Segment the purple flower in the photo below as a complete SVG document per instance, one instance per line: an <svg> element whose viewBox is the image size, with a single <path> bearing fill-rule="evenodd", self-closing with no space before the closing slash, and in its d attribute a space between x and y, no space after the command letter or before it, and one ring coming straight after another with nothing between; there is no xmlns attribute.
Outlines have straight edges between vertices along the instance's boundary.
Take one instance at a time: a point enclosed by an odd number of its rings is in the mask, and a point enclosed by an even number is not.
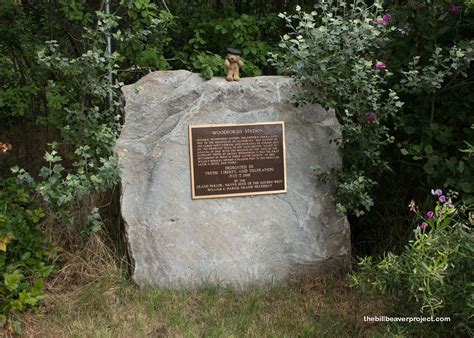
<svg viewBox="0 0 474 338"><path fill-rule="evenodd" d="M444 192L440 189L435 189L437 190L432 189L431 192L431 194L437 196L441 196L443 193Z"/></svg>
<svg viewBox="0 0 474 338"><path fill-rule="evenodd" d="M424 230L428 227L428 223L424 222L422 222L420 226L422 230Z"/></svg>
<svg viewBox="0 0 474 338"><path fill-rule="evenodd" d="M439 196L439 202L444 203L446 202L446 197L444 195L440 195L442 196Z"/></svg>
<svg viewBox="0 0 474 338"><path fill-rule="evenodd" d="M429 219L433 218L434 214L434 212L432 211L428 211L426 214L426 215Z"/></svg>
<svg viewBox="0 0 474 338"><path fill-rule="evenodd" d="M371 122L376 121L377 119L377 113L373 112L367 112L364 114L367 120Z"/></svg>
<svg viewBox="0 0 474 338"><path fill-rule="evenodd" d="M461 11L461 6L457 5L452 5L449 11L454 14L459 14Z"/></svg>
<svg viewBox="0 0 474 338"><path fill-rule="evenodd" d="M381 19L377 19L376 23L381 25L385 27L386 26L388 25L388 21L387 23L383 18Z"/></svg>
<svg viewBox="0 0 474 338"><path fill-rule="evenodd" d="M386 27L391 19L392 18L390 13L386 13L382 18L374 19L371 23L375 25L377 24Z"/></svg>
<svg viewBox="0 0 474 338"><path fill-rule="evenodd" d="M418 10L420 10L427 7L427 4L424 2L420 2L422 3L417 3L416 8Z"/></svg>
<svg viewBox="0 0 474 338"><path fill-rule="evenodd" d="M376 63L373 67L373 69L378 70L382 70L386 69L387 66L386 65L384 62L379 62L381 61L377 62Z"/></svg>

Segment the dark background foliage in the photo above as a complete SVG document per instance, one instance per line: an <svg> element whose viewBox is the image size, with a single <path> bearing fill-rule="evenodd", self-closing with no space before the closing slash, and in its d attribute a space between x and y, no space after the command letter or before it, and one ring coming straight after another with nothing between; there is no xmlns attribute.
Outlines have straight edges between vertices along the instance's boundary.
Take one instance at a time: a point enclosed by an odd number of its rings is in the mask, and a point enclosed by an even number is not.
<svg viewBox="0 0 474 338"><path fill-rule="evenodd" d="M51 234L61 227L62 235L52 239L54 244L70 248L81 242L86 234L109 230L110 246L124 248L122 237L115 234L121 229L117 205L119 197L115 192L115 202L101 205L99 195L105 191L117 191L119 172L112 155L112 148L123 118L120 107L120 85L132 83L150 71L168 69L186 69L199 72L206 78L224 75L223 57L228 46L240 49L244 60L243 76L273 75L281 71L268 61L270 52L277 56L283 52L278 46L283 36L291 30L277 15L283 12L294 13L297 5L304 11L313 11L314 1L216 0L167 1L135 0L111 1L111 16L104 15L104 1L17 1L1 0L0 5L0 142L11 144L13 149L0 154L0 177L5 194L0 195L0 210L11 204L0 216L8 220L10 229L0 228L0 240L12 234L13 211L26 214L34 209L46 213L33 221L29 216L18 216L18 222L31 229L31 235L20 231L9 244L16 256L8 256L12 273L23 256L18 253L25 249L25 238L46 229ZM474 194L472 148L474 141L474 70L472 65L474 25L472 4L447 1L393 1L386 3L383 12L391 15L390 26L394 27L376 50L366 52L384 63L393 74L384 85L384 89L395 88L404 104L395 117L383 122L395 142L374 151L369 144L352 148L347 145L344 171L348 178L355 170L364 172L378 183L361 191L343 191L354 204L358 192L368 194L375 204L364 214L356 216L352 208L346 208L351 224L354 256L369 255L381 256L388 250L399 253L412 235L414 219L406 207L412 199L417 200L421 208L429 203L426 192L433 188L457 190L468 205ZM462 56L455 55L443 64L433 58L439 48L445 60L454 45L471 51ZM23 287L34 288L34 279L51 261L40 255L38 263L44 268L23 272L32 276ZM368 152L389 167L383 171L357 159L367 159ZM106 51L106 36L112 37L112 55ZM46 243L34 242L33 250L46 250ZM113 72L114 84L109 83L109 69ZM12 182L11 176L17 176L24 183ZM16 188L19 196L10 197ZM346 123L339 111L340 123ZM24 205L29 200L39 204ZM417 77L409 72L418 69ZM416 56L418 64L411 64Z"/></svg>

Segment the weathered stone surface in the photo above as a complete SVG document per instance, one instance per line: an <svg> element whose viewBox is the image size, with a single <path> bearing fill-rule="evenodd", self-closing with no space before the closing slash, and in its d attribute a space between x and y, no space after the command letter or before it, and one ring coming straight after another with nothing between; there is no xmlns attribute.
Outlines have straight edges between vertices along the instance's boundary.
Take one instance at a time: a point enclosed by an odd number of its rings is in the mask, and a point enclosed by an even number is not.
<svg viewBox="0 0 474 338"><path fill-rule="evenodd" d="M243 287L282 281L295 275L325 273L348 265L350 252L349 226L346 217L336 212L331 200L332 190L319 182L311 167L318 165L324 169L339 166L341 161L337 148L328 141L338 134L338 124L333 112L326 111L319 106L294 107L289 101L293 95L290 78L273 76L245 78L238 82L226 82L222 77L206 81L198 75L185 71L161 71L147 75L135 84L124 87L126 119L117 147L123 168L122 183L122 214L126 224L129 246L134 263L133 279L141 286L155 285L173 288L195 288L207 283ZM288 194L203 200L192 200L188 140L188 125L258 122L286 121L287 169Z"/></svg>

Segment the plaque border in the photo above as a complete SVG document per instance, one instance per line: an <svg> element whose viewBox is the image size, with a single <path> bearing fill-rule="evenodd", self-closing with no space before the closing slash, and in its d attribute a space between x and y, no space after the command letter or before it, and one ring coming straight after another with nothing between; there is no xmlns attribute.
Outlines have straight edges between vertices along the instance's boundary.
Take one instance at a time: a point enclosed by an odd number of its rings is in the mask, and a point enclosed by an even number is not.
<svg viewBox="0 0 474 338"><path fill-rule="evenodd" d="M195 125L188 125L189 152L190 162L191 185L192 200L202 199L236 197L263 195L269 195L287 193L287 177L286 154L286 144L285 121L275 121L273 122L262 122L240 123L213 124ZM194 173L193 156L192 129L202 128L217 127L245 126L260 125L275 125L278 124L282 126L283 161L284 181L284 190L272 190L268 191L236 193L212 195L198 196L195 195Z"/></svg>

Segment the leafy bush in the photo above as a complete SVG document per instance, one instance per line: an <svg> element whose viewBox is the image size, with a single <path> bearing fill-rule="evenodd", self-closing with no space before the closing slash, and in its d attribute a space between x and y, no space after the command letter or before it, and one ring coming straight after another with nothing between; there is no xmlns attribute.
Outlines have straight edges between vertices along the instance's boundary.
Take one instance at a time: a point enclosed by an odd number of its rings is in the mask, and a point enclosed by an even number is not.
<svg viewBox="0 0 474 338"><path fill-rule="evenodd" d="M20 168L14 167L12 172L39 192L53 213L67 216L68 207L73 206L80 210L82 201L90 194L103 191L112 187L118 182L119 176L118 160L112 153L115 141L120 131L120 88L123 84L122 78L130 79L129 68L140 69L144 67L165 67L162 51L168 40L158 41L162 36L166 35L166 30L172 23L172 16L159 11L156 5L145 1L122 1L127 16L123 17L113 14L106 14L101 10L93 13L83 4L77 4L71 7L65 2L61 8L70 20L81 24L79 30L81 45L74 54L67 48L68 44L53 40L47 41L37 49L37 61L50 79L47 83L45 97L46 113L38 118L38 122L60 130L62 141L50 144L50 151L43 155L47 165L40 169L39 179ZM114 37L115 51L111 54L107 50L107 37ZM144 57L149 53L153 54L154 59ZM149 51L153 44L155 51Z"/></svg>
<svg viewBox="0 0 474 338"><path fill-rule="evenodd" d="M232 47L241 50L244 63L242 70L242 76L258 76L265 72L271 71L271 67L268 63L267 58L268 52L273 50L272 44L278 41L278 32L276 12L271 11L267 12L256 6L246 13L239 9L231 2L224 1L223 8L208 2L197 1L183 2L176 1L170 4L172 13L177 13L176 24L171 32L173 43L170 53L175 60L171 62L174 68L186 68L190 70L199 71L206 78L213 76L225 76L225 70L223 65L226 48Z"/></svg>
<svg viewBox="0 0 474 338"><path fill-rule="evenodd" d="M112 17L120 24L113 32L113 41L117 44L115 49L120 55L119 60L121 69L125 69L132 66L138 69L167 69L172 68L164 55L164 51L166 47L172 41L169 32L175 25L175 18L172 14L165 10L160 10L155 2L148 0L120 0L120 7L126 7L125 15L118 14Z"/></svg>
<svg viewBox="0 0 474 338"><path fill-rule="evenodd" d="M259 41L258 36L259 32L265 29L271 17L259 20L254 16L243 14L238 17L221 18L202 22L198 25L193 38L189 40L189 44L184 49L191 51L191 59L194 59L194 53L202 53L202 51L212 50L219 54L223 55L227 46L233 46L242 50L242 59L245 60L245 66L242 70L243 75L252 76L257 76L262 74L261 68L267 66L267 55L271 48L266 41ZM221 71L219 75L224 75Z"/></svg>
<svg viewBox="0 0 474 338"><path fill-rule="evenodd" d="M466 11L466 7L448 2L432 2L419 6L409 6L403 9L394 8L393 14L404 34L396 33L385 47L391 51L389 62L399 69L397 86L402 98L406 104L399 117L397 136L401 159L408 177L412 177L414 181L421 181L425 186L438 185L464 192L464 198L470 198L474 191L472 184L474 177L474 165L458 151L466 141L474 139L474 132L470 127L474 122L474 118L471 113L474 102L471 94L474 88L472 80L474 74L472 64L474 60L474 47L473 32L474 16ZM411 45L417 48L405 48ZM406 166L407 161L411 166Z"/></svg>
<svg viewBox="0 0 474 338"><path fill-rule="evenodd" d="M37 204L23 187L17 184L15 179L11 178L0 182L0 310L0 327L4 325L8 318L28 308L37 306L39 301L46 296L42 289L44 281L54 270L54 262L56 258L56 250L50 245L40 229L42 222L46 216L45 211ZM19 323L14 323L17 327Z"/></svg>
<svg viewBox="0 0 474 338"><path fill-rule="evenodd" d="M220 55L209 53L200 52L191 56L192 67L196 70L200 71L201 75L206 79L210 79L216 75L224 75L224 66L223 59Z"/></svg>
<svg viewBox="0 0 474 338"><path fill-rule="evenodd" d="M280 44L282 55L273 55L273 62L282 74L290 74L302 88L300 103L314 102L335 110L342 125L342 138L336 141L343 147L343 170L324 174L322 178L335 180L337 185L336 200L339 210L360 216L373 208L375 191L399 190L401 196L412 191L413 187L437 185L462 191L464 198L471 198L473 174L472 161L458 150L474 138L473 130L469 128L474 122L471 112L474 103L472 99L474 47L472 38L473 16L465 7L447 2L433 2L395 6L385 10L377 1L371 6L360 0L351 3L327 1L319 3L312 12L304 12L298 6L295 15L280 14L292 31L284 36ZM391 197L385 200L381 191L378 201L382 209L391 203ZM391 185L378 188L377 184L382 180ZM393 175L400 172L404 175Z"/></svg>
<svg viewBox="0 0 474 338"><path fill-rule="evenodd" d="M357 215L362 215L369 210L373 204L371 191L381 173L389 170L388 161L381 156L384 147L395 140L388 126L403 104L395 91L386 86L388 80L393 74L387 68L385 63L378 59L378 52L387 38L388 33L396 28L390 27L390 16L382 13L380 5L366 6L361 0L350 4L341 3L339 7L331 2L323 2L315 7L313 12L304 14L298 6L295 16L280 15L293 31L284 36L280 46L286 52L279 56L274 54L273 61L283 74L291 74L304 90L299 101L319 103L326 108L333 108L342 123L342 139L334 140L343 146L343 170L334 172L338 187L336 201L339 212L353 212Z"/></svg>
<svg viewBox="0 0 474 338"><path fill-rule="evenodd" d="M32 26L31 18L22 10L21 6L17 6L9 1L2 1L0 5L0 34L1 38L0 49L0 118L2 122L0 125L0 130L8 125L31 119L41 108L41 96L42 88L46 81L44 74L36 61L36 55L34 33L34 29Z"/></svg>
<svg viewBox="0 0 474 338"><path fill-rule="evenodd" d="M399 256L389 253L380 261L375 263L370 255L359 262L359 269L351 275L352 285L357 286L363 290L385 294L395 294L399 303L397 310L397 316L403 315L414 316L418 314L434 316L447 316L451 317L450 330L454 327L458 333L473 335L474 329L472 322L474 315L474 264L472 260L474 256L474 205L453 204L453 200L457 194L450 192L445 196L440 188L431 192L438 199L433 209L422 213L412 200L410 210L416 214L418 221L413 237Z"/></svg>
<svg viewBox="0 0 474 338"><path fill-rule="evenodd" d="M11 20L12 28L2 22L0 28L12 42L12 48L7 48L8 41L0 43L1 73L9 76L0 80L0 86L13 89L7 95L21 96L27 83L41 89L28 96L20 110L0 97L0 109L6 120L12 123L29 119L59 132L60 140L52 143L43 158L45 164L36 176L17 166L12 169L13 173L44 201L44 209L36 205L24 188L10 179L2 183L0 199L0 251L0 293L2 318L36 305L45 296L42 290L43 280L52 272L54 252L38 229L44 218L49 227L61 229L71 227L77 230L63 233L79 234L79 226L87 225L86 233L97 232L101 224L97 208L89 207L84 203L89 195L111 188L119 179L118 159L113 155L113 146L120 130L120 88L123 84L122 79L129 79L135 68L141 76L142 70L133 67L136 61L140 67L157 66L163 58L161 51L167 40L157 42L172 20L168 13L161 15L156 6L145 0L135 2L125 12L129 16L106 15L101 8L93 12L94 4L59 2L58 6L37 6L31 3L20 6L8 2L0 4L0 15L9 18L19 17L20 21ZM44 34L44 18L55 17L54 13L60 13L56 22L49 21L49 34ZM109 53L106 47L107 36L113 36L116 52ZM146 58L152 43L158 54ZM19 24L24 24L27 29L23 31ZM70 242L78 242L82 238L76 238ZM57 32L58 40L51 39ZM131 50L135 53L133 57L129 54Z"/></svg>

